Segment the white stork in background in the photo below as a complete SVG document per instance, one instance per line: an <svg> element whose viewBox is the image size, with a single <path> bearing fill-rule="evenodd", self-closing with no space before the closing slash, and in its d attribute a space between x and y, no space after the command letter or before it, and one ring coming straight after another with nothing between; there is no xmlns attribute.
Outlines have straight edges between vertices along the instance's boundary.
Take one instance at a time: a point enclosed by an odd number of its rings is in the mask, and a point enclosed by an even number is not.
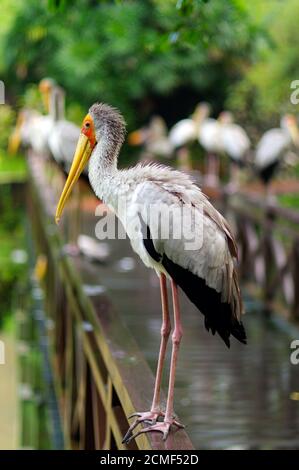
<svg viewBox="0 0 299 470"><path fill-rule="evenodd" d="M269 184L280 165L284 160L288 152L293 146L297 148L299 147L299 132L296 117L288 114L282 117L280 128L274 128L269 130L264 133L257 145L254 162L254 166L256 171L266 187L267 194L270 195L270 188Z"/></svg>
<svg viewBox="0 0 299 470"><path fill-rule="evenodd" d="M179 168L183 170L191 170L191 165L189 151L188 146L195 141L198 137L198 133L199 129L204 121L209 115L210 111L210 106L206 103L199 103L191 117L182 120L175 124L170 130L169 134L169 138L170 142L174 149L176 149L179 164Z"/></svg>
<svg viewBox="0 0 299 470"><path fill-rule="evenodd" d="M49 104L49 116L51 120L51 129L48 136L48 145L52 155L55 160L63 169L68 174L80 132L80 128L73 123L65 119L65 91L51 79L44 79L41 83L40 88L44 96L44 102Z"/></svg>
<svg viewBox="0 0 299 470"><path fill-rule="evenodd" d="M229 348L231 335L241 342L246 344L246 335L241 319L243 309L234 261L238 251L232 234L226 221L207 199L201 191L192 181L188 175L160 165L139 165L127 170L119 170L117 166L118 156L125 137L125 123L123 117L116 109L104 104L96 103L90 109L83 121L80 135L71 169L58 203L55 218L58 223L68 198L80 174L89 161L89 180L96 195L113 209L124 225L131 242L133 250L138 254L145 265L154 269L160 278L162 309L162 317L161 342L152 407L149 411L136 413L136 418L123 439L127 443L141 433L156 431L163 433L163 439L167 438L171 425L183 427L174 417L174 395L175 375L182 330L178 293L179 286L204 316L205 328L213 334L218 333ZM167 292L167 278L171 283L174 319L174 328L172 336L172 353L167 403L165 414L160 407L160 396L161 378L167 343L171 329ZM191 225L195 224L195 233L203 235L196 247L189 246ZM156 217L157 212L174 209L176 216L166 222L164 218ZM134 436L133 431L140 422L148 424ZM175 236L178 226L182 231L180 237ZM160 235L166 227L169 231L167 236ZM158 421L158 417L163 417L163 421Z"/></svg>
<svg viewBox="0 0 299 470"><path fill-rule="evenodd" d="M15 127L9 139L8 150L9 154L16 154L18 151L21 144L24 148L33 147L33 141L32 143L34 125L34 121L37 120L41 124L40 118L42 115L38 112L31 109L24 108L19 111L17 118Z"/></svg>
<svg viewBox="0 0 299 470"><path fill-rule="evenodd" d="M246 165L246 161L251 144L248 136L245 130L234 122L232 112L224 111L219 115L218 119L220 126L221 144L223 152L230 158L230 175L228 187L232 190L234 190L238 187L239 181L238 179L239 175L239 169Z"/></svg>
<svg viewBox="0 0 299 470"><path fill-rule="evenodd" d="M9 140L9 149L10 153L17 153L18 150L21 144L28 149L28 147L36 154L46 159L50 158L49 137L53 124L51 116L43 115L37 111L29 109L23 109L19 112L15 128Z"/></svg>
<svg viewBox="0 0 299 470"><path fill-rule="evenodd" d="M207 116L201 123L199 127L197 137L200 144L206 152L205 186L214 187L218 186L219 180L219 156L223 151L221 137L221 128L219 122L215 119Z"/></svg>
<svg viewBox="0 0 299 470"><path fill-rule="evenodd" d="M57 111L56 108L56 104L53 100L52 95L53 90L56 86L56 82L50 78L45 78L39 83L39 87L45 108L48 114L47 115L43 115L34 110L24 109L19 112L15 130L12 134L9 147L12 152L16 152L21 143L25 146L29 146L36 155L48 158L51 153L49 137L52 131Z"/></svg>
<svg viewBox="0 0 299 470"><path fill-rule="evenodd" d="M129 144L133 146L142 145L144 146L144 150L142 160L152 160L158 157L169 158L172 156L174 150L170 140L167 135L168 133L166 124L163 118L159 116L153 116L150 121L149 125L135 131L129 134L128 139Z"/></svg>
<svg viewBox="0 0 299 470"><path fill-rule="evenodd" d="M49 141L49 137L53 127L53 116L49 113L51 96L51 91L55 85L54 79L46 78L40 81L39 88L48 115L43 115L34 110L29 110L25 109L20 111L17 121L15 130L11 137L10 147L14 152L18 150L18 148L21 143L25 146L29 146L35 154L44 157L49 158L50 154Z"/></svg>

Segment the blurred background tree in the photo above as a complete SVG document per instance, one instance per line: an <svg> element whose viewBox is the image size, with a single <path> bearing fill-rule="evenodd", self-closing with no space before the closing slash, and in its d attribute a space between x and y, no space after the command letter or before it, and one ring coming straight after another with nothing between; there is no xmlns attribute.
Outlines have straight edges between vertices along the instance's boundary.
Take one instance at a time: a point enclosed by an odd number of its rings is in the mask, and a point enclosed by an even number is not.
<svg viewBox="0 0 299 470"><path fill-rule="evenodd" d="M43 76L52 76L67 89L69 102L73 103L72 117L80 114L80 109L99 99L118 106L125 114L131 127L148 118L152 112L158 112L166 117L169 125L192 111L196 102L203 99L211 102L216 113L223 108L229 87L240 80L254 53L256 39L260 33L243 0L185 0L103 1L87 0L63 1L29 0L25 2L18 1L14 11L14 17L2 38L0 45L2 59L1 73L9 87L9 93L12 98L24 93L24 85L38 82ZM10 10L10 2L4 0L4 10Z"/></svg>
<svg viewBox="0 0 299 470"><path fill-rule="evenodd" d="M7 0L1 0L4 26L0 34L0 72L7 85L7 95L12 103L25 104L35 103L33 84L45 76L54 77L67 91L68 117L79 123L87 107L95 100L102 100L118 106L125 115L130 129L146 121L152 113L160 113L170 125L191 113L199 99L211 102L215 114L225 107L233 108L238 119L250 128L265 128L277 122L281 113L289 108L290 82L299 77L299 64L297 57L299 6L297 0L253 0L249 2L242 0L104 0L29 0L25 2L18 0L13 5ZM24 88L30 85L30 91L24 95Z"/></svg>
<svg viewBox="0 0 299 470"><path fill-rule="evenodd" d="M276 127L282 114L286 112L293 113L299 111L290 100L291 90L290 85L293 80L299 79L298 45L299 41L299 2L295 0L287 0L283 2L276 0L263 1L259 0L252 0L251 5L252 9L256 14L259 28L265 31L264 36L260 36L256 42L254 59L250 66L245 72L243 77L236 86L232 86L227 103L229 107L238 112L244 121L257 127L261 130L265 130L270 127Z"/></svg>

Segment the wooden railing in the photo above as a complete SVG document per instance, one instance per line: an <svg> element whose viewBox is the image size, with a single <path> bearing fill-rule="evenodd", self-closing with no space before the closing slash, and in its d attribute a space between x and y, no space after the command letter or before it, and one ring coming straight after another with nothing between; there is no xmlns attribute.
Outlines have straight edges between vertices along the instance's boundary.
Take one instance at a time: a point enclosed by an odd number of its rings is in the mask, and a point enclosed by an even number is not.
<svg viewBox="0 0 299 470"><path fill-rule="evenodd" d="M261 196L241 193L227 199L225 211L227 217L232 224L238 241L240 258L240 268L241 278L264 303L265 310L269 312L275 310L284 314L287 319L294 321L299 321L299 213L293 210L281 207L274 203L270 204Z"/></svg>
<svg viewBox="0 0 299 470"><path fill-rule="evenodd" d="M184 430L174 431L164 443L160 433L143 434L127 446L122 443L122 438L129 425L127 417L134 412L147 409L150 405L154 384L154 377L130 333L112 306L108 298L102 294L88 295L83 286L93 282L80 259L71 259L63 254L62 241L53 220L53 209L55 205L51 188L44 177L41 161L33 157L29 159L30 175L28 205L36 249L47 261L47 267L42 284L45 294L45 301L48 320L52 362L64 436L65 446L72 449L165 449L185 450L194 448Z"/></svg>

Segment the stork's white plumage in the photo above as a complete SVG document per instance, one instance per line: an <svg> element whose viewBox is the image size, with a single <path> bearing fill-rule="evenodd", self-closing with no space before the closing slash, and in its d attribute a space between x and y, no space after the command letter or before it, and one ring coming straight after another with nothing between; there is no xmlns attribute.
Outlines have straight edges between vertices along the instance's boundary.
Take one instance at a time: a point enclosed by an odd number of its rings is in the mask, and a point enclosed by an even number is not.
<svg viewBox="0 0 299 470"><path fill-rule="evenodd" d="M33 119L30 125L30 131L31 135L30 140L30 144L35 154L44 156L48 158L50 154L49 141L49 137L51 133L52 129L53 123L51 116L41 115Z"/></svg>
<svg viewBox="0 0 299 470"><path fill-rule="evenodd" d="M51 121L51 129L48 136L48 145L52 155L56 162L63 167L63 168L67 173L70 169L75 149L80 133L80 128L73 123L65 119L65 95L64 90L53 82L50 82L48 91L49 95L49 117Z"/></svg>
<svg viewBox="0 0 299 470"><path fill-rule="evenodd" d="M189 157L189 153L187 152L187 148L192 142L196 141L200 127L205 120L209 114L210 110L208 103L199 103L194 112L190 118L184 119L175 124L170 130L169 135L169 140L174 149L178 149L178 156L180 163L181 168L186 169L190 169Z"/></svg>
<svg viewBox="0 0 299 470"><path fill-rule="evenodd" d="M218 185L219 173L219 156L223 151L220 131L221 131L220 125L218 121L212 118L208 117L202 121L200 126L198 130L198 135L197 137L200 144L206 152L206 161L205 180L205 184L212 187Z"/></svg>
<svg viewBox="0 0 299 470"><path fill-rule="evenodd" d="M21 143L25 147L30 147L34 153L48 158L50 152L48 144L48 140L52 127L52 121L50 117L41 114L35 110L27 109L22 109L19 113L15 129L10 139L9 147L10 153L16 153Z"/></svg>
<svg viewBox="0 0 299 470"><path fill-rule="evenodd" d="M246 159L250 148L250 140L245 130L241 126L234 123L232 112L224 111L219 115L218 120L220 127L220 135L222 152L228 156L230 161L230 170L229 185L227 185L227 189L236 190L239 184L239 176L240 168L244 167L246 163Z"/></svg>
<svg viewBox="0 0 299 470"><path fill-rule="evenodd" d="M268 130L261 138L258 143L255 155L254 165L264 184L268 184L272 178L278 166L292 145L299 147L299 133L296 118L291 115L286 115L281 120L281 127Z"/></svg>
<svg viewBox="0 0 299 470"><path fill-rule="evenodd" d="M80 133L80 128L72 122L65 120L60 121L56 122L49 137L49 146L54 157L57 162L62 164L65 171L69 172L71 166L72 160L76 146Z"/></svg>
<svg viewBox="0 0 299 470"><path fill-rule="evenodd" d="M133 437L132 432L141 421L152 424L139 432L160 431L166 439L172 424L182 426L173 418L173 407L175 372L179 346L182 334L177 286L181 288L205 317L205 327L215 335L216 331L229 347L231 334L241 342L246 343L245 331L241 321L242 305L234 263L237 249L229 227L225 220L187 175L163 166L153 165L139 165L128 170L117 170L117 159L125 134L125 126L123 118L118 111L104 104L95 104L90 108L89 113L84 119L72 167L57 207L56 221L59 220L68 197L82 170L89 160L89 177L91 185L96 195L112 208L123 223L131 241L132 247L146 265L154 269L160 277L163 319L161 334L161 343L153 402L150 411L139 413L124 438L124 442L129 442ZM168 338L170 333L170 319L166 287L166 278L171 280L174 314L174 329L172 337L173 344L167 404L165 414L161 411L159 399L162 371ZM195 233L202 235L196 248L187 248L192 225ZM176 215L167 222L165 216L167 209L172 209ZM163 228L168 228L167 236L160 235ZM165 417L162 423L157 421L159 416ZM156 216L161 210L162 218Z"/></svg>
<svg viewBox="0 0 299 470"><path fill-rule="evenodd" d="M169 135L169 139L174 148L178 148L182 146L187 145L192 142L196 140L198 136L198 129L202 124L209 114L210 110L208 103L199 103L191 117L186 119L181 120L173 126L170 130Z"/></svg>
<svg viewBox="0 0 299 470"><path fill-rule="evenodd" d="M250 148L250 140L245 130L239 125L233 122L233 117L231 113L226 111L221 113L218 119L220 123L221 133L221 141L222 149L235 164L242 166L245 162L245 158Z"/></svg>
<svg viewBox="0 0 299 470"><path fill-rule="evenodd" d="M284 129L277 128L273 128L265 132L258 143L255 156L255 164L256 168L261 169L267 167L278 160L288 148L291 143L291 137L289 133Z"/></svg>
<svg viewBox="0 0 299 470"><path fill-rule="evenodd" d="M202 147L209 153L217 154L222 153L223 149L221 137L221 127L219 123L216 119L210 118L206 118L202 123L198 131L198 140Z"/></svg>
<svg viewBox="0 0 299 470"><path fill-rule="evenodd" d="M182 120L177 123L170 129L169 136L170 141L174 148L177 148L184 145L188 144L196 139L197 135L196 134L196 124L194 120L190 118L187 118Z"/></svg>

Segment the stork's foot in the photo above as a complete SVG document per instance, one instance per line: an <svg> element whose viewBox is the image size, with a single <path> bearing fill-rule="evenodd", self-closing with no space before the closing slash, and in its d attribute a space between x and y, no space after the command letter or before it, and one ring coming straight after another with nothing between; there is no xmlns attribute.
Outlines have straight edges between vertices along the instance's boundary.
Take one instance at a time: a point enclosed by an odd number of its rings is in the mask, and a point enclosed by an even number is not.
<svg viewBox="0 0 299 470"><path fill-rule="evenodd" d="M124 437L123 442L127 444L138 436L144 433L151 432L162 432L164 442L167 438L172 425L173 425L179 428L183 428L185 427L174 418L167 420L168 421L157 422L158 417L154 420L152 420L152 424L149 426L144 428L137 432L138 433L133 434L133 431L137 425L141 422L149 423L149 419L144 419L140 421L137 421L141 418L137 418ZM158 415L165 416L164 412ZM147 413L143 413L143 415L145 414Z"/></svg>
<svg viewBox="0 0 299 470"><path fill-rule="evenodd" d="M151 425L155 424L159 418L160 417L164 417L165 413L159 410L160 411L155 411L137 412L132 414L128 419L130 419L134 417L136 417L136 418L129 428L122 441L124 443L128 442L128 441L132 435L134 430L138 425L139 424L143 422Z"/></svg>

